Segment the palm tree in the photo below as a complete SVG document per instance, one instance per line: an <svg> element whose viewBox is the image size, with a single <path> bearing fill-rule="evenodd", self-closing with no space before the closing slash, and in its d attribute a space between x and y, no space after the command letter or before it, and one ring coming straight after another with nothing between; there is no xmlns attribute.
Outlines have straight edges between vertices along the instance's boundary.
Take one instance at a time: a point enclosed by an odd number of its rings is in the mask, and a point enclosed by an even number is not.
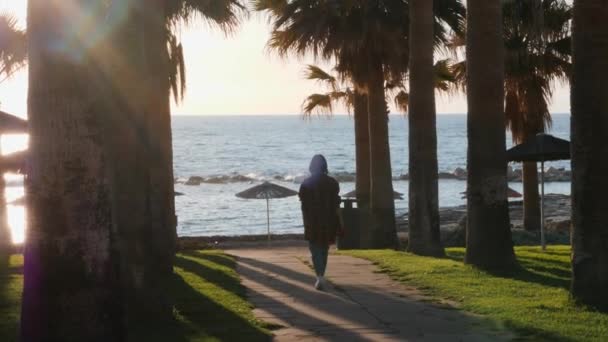
<svg viewBox="0 0 608 342"><path fill-rule="evenodd" d="M467 224L467 245L465 262L483 268L492 269L513 267L516 263L511 235L507 199L507 170L504 104L504 46L502 37L501 0L467 0L467 64L468 134Z"/></svg>
<svg viewBox="0 0 608 342"><path fill-rule="evenodd" d="M545 131L551 124L551 117L548 109L555 82L567 82L570 69L569 22L571 17L570 8L564 0L546 0L535 2L516 0L503 1L503 23L505 50L505 110L507 127L511 130L513 143L521 143L537 134ZM525 162L523 166L524 208L524 227L528 230L540 230L540 208L536 162ZM466 86L466 61L462 61L451 66L461 86ZM454 50L465 44L465 37L455 37L451 45Z"/></svg>
<svg viewBox="0 0 608 342"><path fill-rule="evenodd" d="M211 25L227 33L232 33L238 26L242 17L247 14L247 9L242 0L216 0L212 1L206 0L164 0L164 11L166 20L167 36L167 44L168 48L170 65L169 69L171 90L174 96L176 103L183 98L186 87L186 76L185 63L182 45L175 33L178 29L179 25L184 23L187 24L196 19L200 19Z"/></svg>
<svg viewBox="0 0 608 342"><path fill-rule="evenodd" d="M608 200L605 195L608 188L608 183L605 176L608 171L608 142L606 138L608 131L608 64L608 23L605 19L608 15L608 8L603 0L575 0L573 14L573 64L571 96L572 116L571 134L572 144L572 223L572 277L571 292L576 301L608 311L608 251L606 247L608 243Z"/></svg>
<svg viewBox="0 0 608 342"><path fill-rule="evenodd" d="M106 179L101 118L105 113L97 103L100 99L95 89L94 60L90 57L88 39L93 33L83 26L79 32L72 29L75 22L90 22L94 28L101 24L100 8L87 7L81 2L74 2L68 7L44 0L30 0L28 4L28 52L29 75L28 110L30 137L28 176L26 183L27 203L30 215L25 253L24 280L21 327L21 341L63 341L68 334L72 340L90 341L97 340L117 341L123 339L119 269L112 223L112 210Z"/></svg>
<svg viewBox="0 0 608 342"><path fill-rule="evenodd" d="M27 52L26 44L27 44L25 32L17 27L17 22L15 18L7 14L0 14L0 83L7 78L24 65L27 55L26 50Z"/></svg>
<svg viewBox="0 0 608 342"><path fill-rule="evenodd" d="M298 54L312 53L316 57L337 59L338 70L351 77L357 85L367 90L370 150L371 157L370 174L370 209L374 222L371 235L367 241L371 247L397 247L395 224L392 179L388 138L388 115L384 89L385 73L381 46L399 46L404 44L394 44L400 40L398 35L380 34L380 27L395 24L385 20L378 5L362 1L346 2L320 2L311 7L309 1L295 0L293 1L256 1L256 10L267 10L274 19L274 27L269 46L283 56L292 51ZM358 25L356 20L369 19L370 25ZM381 41L386 42L391 44L381 45Z"/></svg>
<svg viewBox="0 0 608 342"><path fill-rule="evenodd" d="M369 153L368 132L357 127L366 123L366 114L365 107L358 111L357 96L362 97L365 102L366 96L353 91L354 85L346 87L339 80L339 76L333 76L316 66L308 65L305 78L325 84L329 91L325 93L318 93L310 95L304 100L303 109L305 115L310 115L315 112L319 114L332 114L334 102L342 102L349 110L354 109L355 114L356 164L356 182L358 205L365 204L361 198L361 192L370 189L365 187L369 185L369 158ZM456 86L456 81L449 68L449 60L441 60L436 62L433 67L431 80L434 88L438 91L448 93ZM393 95L395 106L406 114L408 110L410 95L406 86L397 80L387 83L386 93ZM359 117L363 116L363 120L358 119L358 112Z"/></svg>
<svg viewBox="0 0 608 342"><path fill-rule="evenodd" d="M108 17L112 22L114 14L124 16L126 24L118 25L107 39L107 45L101 47L97 53L102 65L103 77L100 87L105 93L105 101L101 103L107 114L104 118L104 145L107 158L107 174L112 204L112 217L117 241L121 242L116 248L121 258L121 279L125 285L123 289L125 313L130 329L142 327L156 321L170 321L172 317L172 304L168 296L168 287L172 277L176 238L170 115L170 104L171 74L164 0L128 0L120 5L124 13L115 13L110 10ZM138 328L130 334L139 334Z"/></svg>
<svg viewBox="0 0 608 342"><path fill-rule="evenodd" d="M370 1L326 2L311 3L303 0L283 1L256 0L256 10L268 11L274 20L274 27L269 46L283 56L291 52L298 54L312 53L316 57L335 60L338 71L351 78L358 87L366 90L368 102L369 137L370 141L371 159L370 209L374 223L369 241L370 247L393 247L397 245L395 226L393 193L388 136L388 113L385 95L385 75L392 74L399 78L407 71L408 50L407 29L402 24L408 22L408 2L397 0ZM440 0L440 11L436 12L439 17L446 14L446 8L458 7L459 1ZM437 37L445 36L446 28L437 21ZM444 22L453 24L453 16Z"/></svg>
<svg viewBox="0 0 608 342"><path fill-rule="evenodd" d="M313 80L325 84L328 88L330 92L323 94L312 94L307 97L303 104L303 109L304 115L309 116L316 112L320 114L333 114L333 102L341 102L346 106L348 110L354 112L356 169L355 184L357 202L358 208L367 208L369 204L370 182L370 154L368 120L367 111L367 97L363 91L357 88L351 80L346 80L339 82L339 76L334 76L323 70L317 66L309 65L306 70L306 79ZM350 86L343 89L339 86L345 83L350 83Z"/></svg>
<svg viewBox="0 0 608 342"><path fill-rule="evenodd" d="M348 111L352 111L354 115L356 160L356 187L357 204L359 208L368 208L370 196L370 160L369 127L367 104L367 96L364 89L358 89L352 80L346 79L339 82L340 76L334 76L314 65L308 65L305 78L325 84L329 90L327 93L317 93L309 95L303 103L303 109L304 115L309 116L314 113L321 114L333 114L333 106L335 102L344 104ZM386 83L386 93L394 93L394 101L397 107L407 113L409 95L401 84Z"/></svg>
<svg viewBox="0 0 608 342"><path fill-rule="evenodd" d="M102 1L96 6L59 6L38 0L31 0L28 7L30 66L31 172L27 181L28 201L32 216L26 249L22 341L59 340L66 331L76 340L123 340L126 332L135 337L139 329L147 329L152 320L165 322L172 318L172 306L166 290L171 277L175 237L169 96L171 84L183 79L183 68L171 69L171 58L179 59L179 44L169 41L167 1L131 0L109 8ZM97 27L106 26L108 22L122 22L99 40ZM76 35L66 25L74 22L89 22L91 30L84 28ZM124 15L130 20L112 21L114 15ZM46 44L50 38L58 45Z"/></svg>
<svg viewBox="0 0 608 342"><path fill-rule="evenodd" d="M570 69L569 29L570 7L564 0L548 0L540 1L540 19L533 20L538 17L538 8L531 2L518 0L503 2L504 35L506 52L505 68L505 109L507 124L512 134L513 142L518 144L546 130L551 124L551 117L548 107L553 91L553 86L556 81L567 82ZM529 230L540 230L540 208L538 186L537 166L535 162L525 162L523 166L524 206L524 229Z"/></svg>
<svg viewBox="0 0 608 342"><path fill-rule="evenodd" d="M238 22L235 11L244 9L237 1L200 1L130 0L127 24L115 31L110 42L113 49L120 52L113 58L104 58L104 75L110 75L103 87L110 93L109 98L118 98L123 100L109 104L106 126L106 137L110 185L113 204L114 224L122 241L123 275L128 285L125 296L127 319L143 329L153 321L169 321L172 316L172 303L167 293L173 270L173 258L176 247L176 222L174 198L173 165L170 108L170 92L178 100L182 97L185 89L185 71L182 47L172 30L181 21L188 21L197 14L226 30L233 29Z"/></svg>
<svg viewBox="0 0 608 342"><path fill-rule="evenodd" d="M434 40L433 0L410 0L410 25L409 32L410 54L409 77L410 81L409 108L409 201L409 238L408 251L420 255L440 256L444 254L440 239L438 193L438 171L436 121L434 71L433 56Z"/></svg>

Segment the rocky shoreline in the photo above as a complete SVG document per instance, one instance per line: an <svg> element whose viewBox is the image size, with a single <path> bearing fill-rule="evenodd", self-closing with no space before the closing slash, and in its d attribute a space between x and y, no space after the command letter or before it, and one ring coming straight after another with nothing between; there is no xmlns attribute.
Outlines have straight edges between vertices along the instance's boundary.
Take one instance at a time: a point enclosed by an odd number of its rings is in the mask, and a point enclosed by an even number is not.
<svg viewBox="0 0 608 342"><path fill-rule="evenodd" d="M546 235L548 243L569 244L570 238L571 212L571 203L570 196L559 194L547 194L544 201L545 215L545 225ZM466 205L440 208L441 235L444 246L452 247L463 247L465 243ZM514 243L517 245L536 245L540 239L540 232L537 231L531 232L523 230L523 201L509 201L509 209ZM397 218L398 226L397 230L407 239L408 223L407 213L400 213Z"/></svg>
<svg viewBox="0 0 608 342"><path fill-rule="evenodd" d="M186 236L178 238L178 249L181 250L216 248L224 249L250 245L268 244L268 235L237 235L235 236ZM304 241L304 234L280 234L278 235L271 235L271 245L280 245L297 241Z"/></svg>
<svg viewBox="0 0 608 342"><path fill-rule="evenodd" d="M225 184L245 182L249 183L264 180L269 180L291 182L299 184L308 176L304 175L290 176L277 175L267 178L258 178L247 175L233 173L226 175L210 176L206 177L198 176L191 176L187 179L177 178L174 180L175 184L183 184L191 186L199 186L202 184ZM559 168L549 167L545 172L545 182L569 182L571 179L571 171L563 168ZM439 172L438 179L448 179L466 181L467 177L467 171L462 168L458 168L451 172ZM356 177L355 173L349 172L337 172L330 175L340 182L354 182ZM509 167L507 177L510 182L522 182L522 170ZM394 178L394 180L409 180L409 174L404 174Z"/></svg>
<svg viewBox="0 0 608 342"><path fill-rule="evenodd" d="M545 198L545 207L546 235L548 244L569 244L570 239L571 209L570 196L558 194L547 194ZM178 238L178 250L184 250L214 248L234 248L254 245L267 244L268 235L237 235L235 236L206 236L190 237L186 236ZM441 235L443 245L447 247L463 247L465 243L465 232L466 206L461 206L440 208ZM538 245L540 239L539 232L531 232L523 230L523 201L510 201L509 206L513 238L515 245ZM271 242L273 246L305 243L303 234L281 234L271 236ZM407 213L402 212L397 214L397 229L399 237L403 245L407 244L408 224ZM23 245L13 246L15 253L23 253Z"/></svg>
<svg viewBox="0 0 608 342"><path fill-rule="evenodd" d="M544 176L545 182L570 182L571 178L571 171L564 168L559 168L549 167L545 172ZM467 179L467 171L462 168L458 168L451 172L439 172L438 177L441 179L450 179L466 181ZM515 169L509 166L507 172L507 179L511 182L522 182L522 176L523 172L522 169ZM399 180L409 180L409 175L405 174L396 178ZM538 177L540 181L541 174L539 171Z"/></svg>
<svg viewBox="0 0 608 342"><path fill-rule="evenodd" d="M571 209L570 196L558 194L548 194L545 198L545 206L546 236L549 244L569 244L570 234L570 215ZM236 236L179 237L180 249L215 248L232 248L267 243L267 235L240 235ZM444 247L464 247L465 243L466 205L461 206L440 208L441 234ZM540 232L531 232L523 230L523 201L509 201L513 240L516 245L538 245L540 240ZM271 236L272 245L278 245L298 243L303 243L303 234L283 234ZM397 229L399 237L403 245L407 245L408 225L407 213L402 212L397 215Z"/></svg>

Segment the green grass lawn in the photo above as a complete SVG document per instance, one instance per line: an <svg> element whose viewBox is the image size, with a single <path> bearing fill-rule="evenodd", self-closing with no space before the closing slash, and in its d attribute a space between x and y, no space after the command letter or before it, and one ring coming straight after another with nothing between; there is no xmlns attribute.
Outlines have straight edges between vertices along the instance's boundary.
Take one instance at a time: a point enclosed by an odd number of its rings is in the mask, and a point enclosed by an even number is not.
<svg viewBox="0 0 608 342"><path fill-rule="evenodd" d="M0 341L16 341L17 329L20 312L20 305L23 282L22 270L23 258L21 255L13 255L7 261L5 257L0 256Z"/></svg>
<svg viewBox="0 0 608 342"><path fill-rule="evenodd" d="M180 254L176 257L172 295L175 301L175 311L176 325L170 326L151 328L144 341L197 341L270 341L270 332L254 317L251 306L245 298L245 291L235 271L235 260L219 251L194 251ZM10 258L7 268L5 260L0 267L0 342L16 341L23 280L22 272L23 258L19 255L15 255Z"/></svg>
<svg viewBox="0 0 608 342"><path fill-rule="evenodd" d="M608 314L576 306L569 299L568 289L570 280L570 246L549 247L544 253L538 247L516 247L517 257L522 267L519 271L500 275L487 273L463 264L464 248L450 248L446 250L447 258L441 259L415 256L408 253L383 250L361 251L346 251L341 253L371 260L378 265L381 271L390 274L394 279L419 288L426 294L432 297L452 300L460 303L463 310L483 315L501 325L505 325L516 332L522 340L571 341L608 341Z"/></svg>

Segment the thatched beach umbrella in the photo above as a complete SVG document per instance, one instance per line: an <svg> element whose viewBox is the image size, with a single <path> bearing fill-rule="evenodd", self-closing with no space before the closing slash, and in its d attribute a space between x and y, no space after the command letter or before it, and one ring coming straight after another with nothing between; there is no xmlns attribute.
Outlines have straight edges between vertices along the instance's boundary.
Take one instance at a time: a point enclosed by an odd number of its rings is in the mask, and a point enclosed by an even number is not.
<svg viewBox="0 0 608 342"><path fill-rule="evenodd" d="M544 161L566 160L570 158L570 142L566 140L558 138L548 134L541 133L521 144L507 150L507 159L510 161L527 162L525 161L541 162L541 247L546 250L546 245L544 227Z"/></svg>
<svg viewBox="0 0 608 342"><path fill-rule="evenodd" d="M269 182L265 182L262 184L258 185L246 190L236 194L237 197L247 199L265 199L267 204L267 228L268 240L270 243L270 223L269 200L272 198L284 198L294 196L298 194L298 192L288 188L284 187Z"/></svg>
<svg viewBox="0 0 608 342"><path fill-rule="evenodd" d="M570 142L566 140L558 138L548 134L540 133L534 137L525 141L524 143L513 147L507 151L507 157L509 161L517 161L521 162L528 161L538 161L543 162L547 161L564 160L570 159Z"/></svg>

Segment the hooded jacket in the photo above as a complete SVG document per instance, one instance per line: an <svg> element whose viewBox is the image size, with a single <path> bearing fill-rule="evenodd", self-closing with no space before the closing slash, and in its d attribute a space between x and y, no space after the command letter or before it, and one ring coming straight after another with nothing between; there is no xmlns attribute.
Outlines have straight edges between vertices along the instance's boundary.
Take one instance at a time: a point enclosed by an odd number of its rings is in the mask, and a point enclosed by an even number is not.
<svg viewBox="0 0 608 342"><path fill-rule="evenodd" d="M338 213L341 200L339 194L339 184L335 179L325 174L316 174L306 179L301 185L299 193L303 217L305 232L305 239L311 242L322 244L331 244L335 242L335 238L340 228L340 221Z"/></svg>

